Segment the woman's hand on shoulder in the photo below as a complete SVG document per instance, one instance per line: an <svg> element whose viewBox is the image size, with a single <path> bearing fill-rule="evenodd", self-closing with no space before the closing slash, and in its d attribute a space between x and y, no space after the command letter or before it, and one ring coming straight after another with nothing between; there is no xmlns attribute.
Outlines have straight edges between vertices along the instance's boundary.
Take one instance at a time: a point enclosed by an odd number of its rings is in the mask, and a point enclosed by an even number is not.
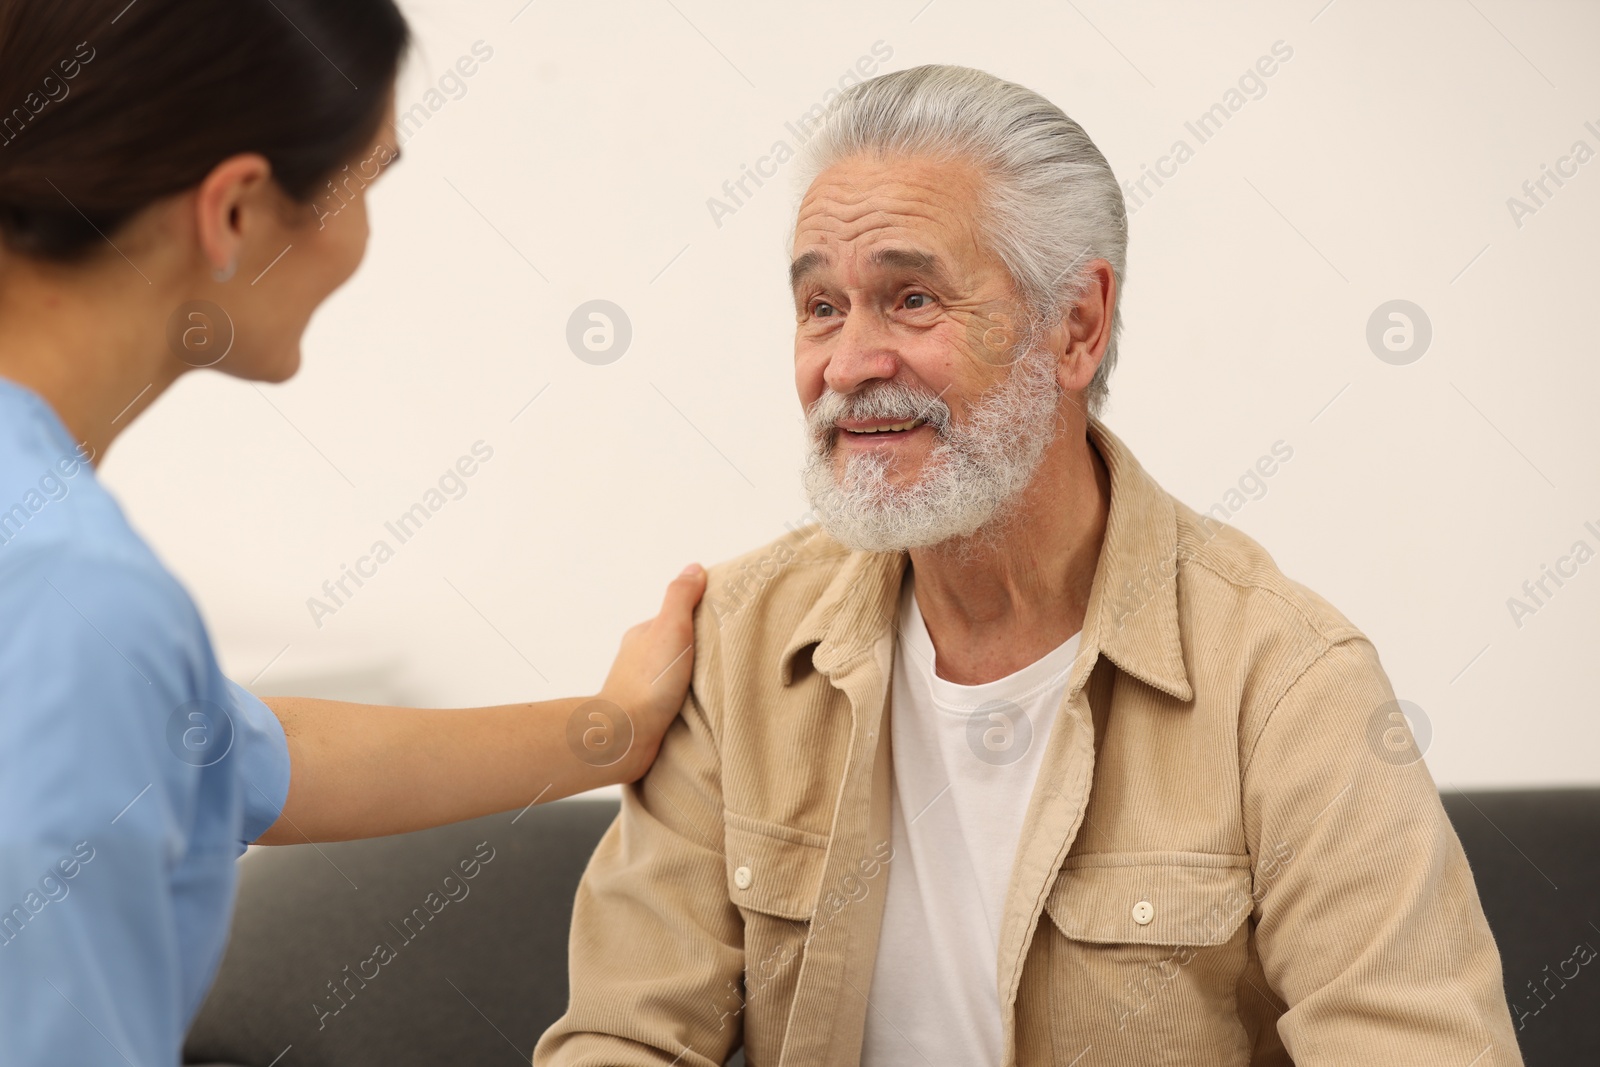
<svg viewBox="0 0 1600 1067"><path fill-rule="evenodd" d="M660 611L654 618L631 627L623 636L621 648L598 697L620 708L633 726L632 748L618 766L620 782L632 782L643 776L652 764L665 732L682 709L690 684L694 655L693 613L706 588L706 571L693 563L669 584Z"/></svg>

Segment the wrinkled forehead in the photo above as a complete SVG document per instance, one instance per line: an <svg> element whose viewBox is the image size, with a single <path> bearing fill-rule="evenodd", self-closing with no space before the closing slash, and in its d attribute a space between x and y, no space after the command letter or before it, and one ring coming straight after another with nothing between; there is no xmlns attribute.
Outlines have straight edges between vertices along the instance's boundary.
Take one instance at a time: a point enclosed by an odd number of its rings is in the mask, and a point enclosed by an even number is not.
<svg viewBox="0 0 1600 1067"><path fill-rule="evenodd" d="M807 190L798 210L791 249L793 260L844 271L858 270L868 265L910 267L917 256L934 257L953 266L972 266L985 257L980 236L983 183L979 168L964 160L915 156L871 157L848 158L821 171ZM884 256L888 248L906 251L905 257Z"/></svg>

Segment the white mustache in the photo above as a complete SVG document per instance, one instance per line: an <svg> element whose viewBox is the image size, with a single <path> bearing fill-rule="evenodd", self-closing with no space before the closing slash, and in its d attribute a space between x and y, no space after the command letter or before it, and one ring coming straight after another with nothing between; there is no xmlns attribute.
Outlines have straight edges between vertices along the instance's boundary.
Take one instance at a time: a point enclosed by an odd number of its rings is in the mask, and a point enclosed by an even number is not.
<svg viewBox="0 0 1600 1067"><path fill-rule="evenodd" d="M917 390L898 383L884 382L859 392L844 394L828 389L807 410L807 427L814 440L820 441L828 437L838 421L844 419L924 420L937 434L943 434L951 424L951 409L938 395Z"/></svg>
<svg viewBox="0 0 1600 1067"><path fill-rule="evenodd" d="M869 551L900 550L970 538L982 529L998 530L1030 479L1056 431L1060 395L1051 355L1041 348L1016 361L1008 377L980 397L966 397L963 418L955 423L943 398L890 379L874 382L851 394L826 391L806 410L811 442L803 477L809 497L826 531L848 548ZM848 450L845 464L838 463L838 420L852 418L893 422L924 419L939 435L912 480L895 482L893 450Z"/></svg>

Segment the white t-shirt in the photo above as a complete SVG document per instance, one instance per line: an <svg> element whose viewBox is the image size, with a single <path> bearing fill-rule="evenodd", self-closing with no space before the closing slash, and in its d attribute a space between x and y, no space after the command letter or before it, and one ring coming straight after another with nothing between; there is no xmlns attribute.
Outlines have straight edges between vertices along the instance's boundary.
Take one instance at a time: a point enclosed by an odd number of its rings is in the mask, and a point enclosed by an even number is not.
<svg viewBox="0 0 1600 1067"><path fill-rule="evenodd" d="M1050 730L1068 683L1080 636L1076 635L1041 659L1004 678L977 686L957 685L936 676L934 649L915 599L909 570L901 599L890 708L893 766L892 859L889 865L884 916L869 1001L861 1063L867 1067L924 1067L928 1064L999 1064L1002 1036L997 985L998 942L1005 899L1024 818Z"/></svg>

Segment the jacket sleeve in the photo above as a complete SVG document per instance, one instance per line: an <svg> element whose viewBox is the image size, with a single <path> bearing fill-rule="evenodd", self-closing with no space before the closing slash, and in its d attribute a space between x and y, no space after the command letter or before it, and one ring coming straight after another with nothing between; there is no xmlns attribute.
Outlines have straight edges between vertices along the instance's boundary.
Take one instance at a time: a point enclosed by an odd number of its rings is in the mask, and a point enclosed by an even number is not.
<svg viewBox="0 0 1600 1067"><path fill-rule="evenodd" d="M744 959L742 920L729 899L725 870L720 761L711 724L702 697L716 664L710 612L697 612L697 661L694 682L681 715L667 731L657 761L641 781L624 787L620 813L602 839L583 876L576 897L569 944L570 1001L567 1012L541 1038L532 1057L536 1067L578 1067L582 1065L720 1067L739 1044Z"/></svg>
<svg viewBox="0 0 1600 1067"><path fill-rule="evenodd" d="M1297 1067L1382 1063L1396 1067L1505 1067L1522 1064L1503 990L1499 955L1482 910L1465 854L1396 704L1389 682L1369 641L1353 635L1322 651L1283 692L1247 754L1242 776L1245 829L1256 867L1256 937L1266 979L1288 1008L1278 1022L1279 1035Z"/></svg>

